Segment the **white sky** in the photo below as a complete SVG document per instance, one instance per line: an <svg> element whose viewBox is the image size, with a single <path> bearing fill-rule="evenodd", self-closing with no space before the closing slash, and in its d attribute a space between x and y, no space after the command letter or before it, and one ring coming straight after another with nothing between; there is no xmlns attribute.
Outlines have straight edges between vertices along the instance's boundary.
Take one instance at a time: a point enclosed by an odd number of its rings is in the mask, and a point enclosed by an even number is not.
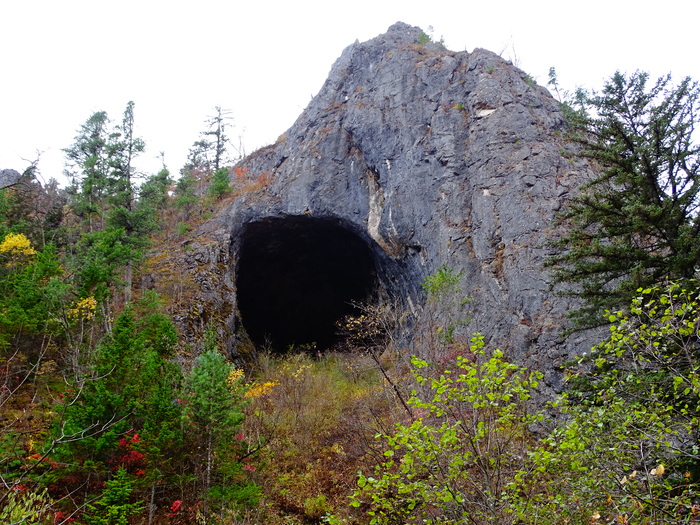
<svg viewBox="0 0 700 525"><path fill-rule="evenodd" d="M237 124L232 134L241 135L248 153L277 139L294 121L323 84L334 61L349 44L374 38L398 20L426 29L433 25L435 40L443 36L446 47L458 52L483 47L514 60L543 86L550 66L556 67L561 86L597 88L617 69L629 72L642 68L654 77L671 72L676 80L688 75L700 80L697 34L700 4L690 0L587 0L583 2L539 0L404 0L298 1L179 0L0 0L0 168L24 169L39 151L43 152L39 165L43 179L61 178L64 148L70 146L80 125L95 111L104 110L118 122L129 99L134 101L137 131L148 147L137 163L146 174L159 170L158 153L164 150L166 164L176 176L215 105L231 110Z"/></svg>

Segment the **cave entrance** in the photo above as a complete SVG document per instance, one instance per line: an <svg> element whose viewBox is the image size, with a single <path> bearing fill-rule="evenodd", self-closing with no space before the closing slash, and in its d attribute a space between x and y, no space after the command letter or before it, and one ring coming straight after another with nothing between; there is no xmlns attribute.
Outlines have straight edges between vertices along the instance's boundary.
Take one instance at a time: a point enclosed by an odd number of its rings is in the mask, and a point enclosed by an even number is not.
<svg viewBox="0 0 700 525"><path fill-rule="evenodd" d="M269 343L276 352L286 352L290 347L315 343L320 350L328 348L338 341L336 322L355 311L351 303L368 301L379 287L372 249L360 237L341 225L337 220L295 216L281 219L269 219L247 224L242 232L236 276L238 306L244 328L253 342L259 345Z"/></svg>

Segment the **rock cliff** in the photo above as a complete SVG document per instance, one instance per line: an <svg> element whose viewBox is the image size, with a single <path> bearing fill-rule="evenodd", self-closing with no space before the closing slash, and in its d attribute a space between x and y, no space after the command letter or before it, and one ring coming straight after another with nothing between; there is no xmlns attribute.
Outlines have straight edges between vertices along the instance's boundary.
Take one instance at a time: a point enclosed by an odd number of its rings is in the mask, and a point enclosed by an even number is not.
<svg viewBox="0 0 700 525"><path fill-rule="evenodd" d="M483 332L491 346L499 346L515 360L543 370L551 387L558 388L557 365L567 356L586 349L586 336L565 339L560 336L569 302L550 291L550 278L542 265L548 252L546 244L557 233L553 226L554 214L590 175L587 165L567 154L569 147L559 136L565 124L555 99L523 72L490 51L450 52L437 43L419 44L420 29L399 22L378 38L348 46L333 66L325 84L290 129L273 144L250 155L237 167L236 194L200 231L181 258L199 292L190 306L190 327L201 326L213 315L227 327L232 352L243 328L257 342L267 338L275 344L330 342L328 326L346 311L348 301L399 297L418 315L424 300L420 282L443 265L462 273L461 282L465 295L473 298L464 314L473 320L463 330Z"/></svg>

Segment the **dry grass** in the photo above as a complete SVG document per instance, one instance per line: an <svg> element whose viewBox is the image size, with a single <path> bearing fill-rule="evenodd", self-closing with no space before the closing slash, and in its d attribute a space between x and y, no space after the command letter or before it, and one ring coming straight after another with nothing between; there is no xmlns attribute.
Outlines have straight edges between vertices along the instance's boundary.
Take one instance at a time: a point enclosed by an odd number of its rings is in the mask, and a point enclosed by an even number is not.
<svg viewBox="0 0 700 525"><path fill-rule="evenodd" d="M247 439L262 444L260 463L255 480L264 490L262 506L267 509L266 523L320 523L320 519L329 512L342 516L350 512L348 498L355 486L358 471L371 468L380 453L374 435L394 426L396 414L401 414L398 401L372 361L360 353L331 354L315 360L303 353L281 358L265 354L258 358L255 383L245 425Z"/></svg>

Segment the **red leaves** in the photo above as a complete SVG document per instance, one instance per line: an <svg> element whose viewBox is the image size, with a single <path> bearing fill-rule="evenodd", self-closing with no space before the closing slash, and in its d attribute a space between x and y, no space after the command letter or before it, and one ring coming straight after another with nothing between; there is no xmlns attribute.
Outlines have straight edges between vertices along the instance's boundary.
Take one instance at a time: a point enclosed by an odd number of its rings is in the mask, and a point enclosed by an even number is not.
<svg viewBox="0 0 700 525"><path fill-rule="evenodd" d="M177 513L180 508L182 504L182 500L177 500L175 501L174 501L170 508L170 512L166 513L166 517L173 517Z"/></svg>
<svg viewBox="0 0 700 525"><path fill-rule="evenodd" d="M56 524L61 524L75 521L74 518L73 518L69 516L71 515L61 511L57 511L54 515L53 519L53 523Z"/></svg>
<svg viewBox="0 0 700 525"><path fill-rule="evenodd" d="M133 448L134 444L142 443L138 433L134 433L132 436L126 435L119 440L119 446L122 451L118 454L113 462L116 465L115 468L137 468L136 475L144 475L145 471L139 467L144 467L143 463L146 458L145 454Z"/></svg>

